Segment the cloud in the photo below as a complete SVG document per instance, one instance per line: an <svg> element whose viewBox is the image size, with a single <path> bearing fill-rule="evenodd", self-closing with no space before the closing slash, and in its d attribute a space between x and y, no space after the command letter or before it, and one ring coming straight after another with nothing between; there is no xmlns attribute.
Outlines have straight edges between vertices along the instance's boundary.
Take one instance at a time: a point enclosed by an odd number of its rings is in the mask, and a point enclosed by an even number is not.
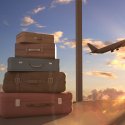
<svg viewBox="0 0 125 125"><path fill-rule="evenodd" d="M106 63L106 65L113 67L113 68L125 70L125 61L120 59L116 59L118 58L114 59Z"/></svg>
<svg viewBox="0 0 125 125"><path fill-rule="evenodd" d="M110 66L111 67L116 69L125 70L125 47L121 47L120 49L119 47L119 50L114 52L114 58L111 60L107 62L106 61L106 65ZM125 38L121 38L117 39L117 41L120 41L124 39Z"/></svg>
<svg viewBox="0 0 125 125"><path fill-rule="evenodd" d="M59 47L63 49L65 49L65 46L61 45Z"/></svg>
<svg viewBox="0 0 125 125"><path fill-rule="evenodd" d="M85 4L87 4L87 0L83 0L81 1Z"/></svg>
<svg viewBox="0 0 125 125"><path fill-rule="evenodd" d="M23 19L22 27L23 26L28 26L36 23L36 21L29 16L25 16Z"/></svg>
<svg viewBox="0 0 125 125"><path fill-rule="evenodd" d="M53 33L54 37L54 41L55 43L59 43L61 40L59 39L63 36L63 32L62 31L58 31Z"/></svg>
<svg viewBox="0 0 125 125"><path fill-rule="evenodd" d="M9 26L9 24L7 20L3 20L3 24L6 26Z"/></svg>
<svg viewBox="0 0 125 125"><path fill-rule="evenodd" d="M35 24L37 28L42 28L47 27L37 23Z"/></svg>
<svg viewBox="0 0 125 125"><path fill-rule="evenodd" d="M117 90L113 88L107 88L103 90L97 90L95 89L91 91L91 92L86 98L93 100L107 100L118 99L124 96L125 98L125 92L121 91L122 90ZM114 104L113 102L113 104L112 107Z"/></svg>
<svg viewBox="0 0 125 125"><path fill-rule="evenodd" d="M93 76L100 77L113 79L116 78L116 75L112 74L114 73L108 72L96 71L92 71L90 72L86 72L85 74L89 76Z"/></svg>
<svg viewBox="0 0 125 125"><path fill-rule="evenodd" d="M69 41L63 43L65 47L66 46L70 48L76 48L76 43L73 41L71 41L67 42Z"/></svg>
<svg viewBox="0 0 125 125"><path fill-rule="evenodd" d="M29 16L25 16L22 21L22 22L21 26L27 26L34 25L38 28L42 28L46 27L40 24ZM22 30L26 31L28 29L23 27Z"/></svg>
<svg viewBox="0 0 125 125"><path fill-rule="evenodd" d="M37 8L33 9L32 13L35 14L36 14L42 11L47 7L44 6L38 6Z"/></svg>
<svg viewBox="0 0 125 125"><path fill-rule="evenodd" d="M88 52L89 50L90 52L90 50L87 45L87 43L90 43L94 45L95 47L100 48L106 46L108 43L109 45L109 43L101 41L95 40L88 38L87 39L83 39L82 42L82 46L84 49L84 50ZM71 40L64 38L66 39L62 39L62 42L63 46L70 48L76 48L76 44L75 40Z"/></svg>
<svg viewBox="0 0 125 125"><path fill-rule="evenodd" d="M29 29L25 27L26 28L21 28L22 31L27 31Z"/></svg>
<svg viewBox="0 0 125 125"><path fill-rule="evenodd" d="M72 0L53 0L51 4L51 7L54 7L58 4L68 4L74 1Z"/></svg>
<svg viewBox="0 0 125 125"><path fill-rule="evenodd" d="M8 69L7 68L4 64L0 64L0 72L4 72Z"/></svg>

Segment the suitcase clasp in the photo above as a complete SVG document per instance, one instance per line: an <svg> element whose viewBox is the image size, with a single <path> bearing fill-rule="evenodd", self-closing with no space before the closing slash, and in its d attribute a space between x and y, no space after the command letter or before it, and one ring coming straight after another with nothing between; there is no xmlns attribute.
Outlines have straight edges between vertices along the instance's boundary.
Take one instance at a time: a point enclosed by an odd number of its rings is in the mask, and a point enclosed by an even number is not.
<svg viewBox="0 0 125 125"><path fill-rule="evenodd" d="M62 98L58 98L58 104L61 105L62 103Z"/></svg>
<svg viewBox="0 0 125 125"><path fill-rule="evenodd" d="M18 77L16 78L15 79L15 83L20 83L20 78Z"/></svg>
<svg viewBox="0 0 125 125"><path fill-rule="evenodd" d="M53 78L51 77L52 78L48 78L48 83L51 84L53 83Z"/></svg>
<svg viewBox="0 0 125 125"><path fill-rule="evenodd" d="M20 101L20 99L16 99L15 101L15 105L16 107L20 107L21 106Z"/></svg>

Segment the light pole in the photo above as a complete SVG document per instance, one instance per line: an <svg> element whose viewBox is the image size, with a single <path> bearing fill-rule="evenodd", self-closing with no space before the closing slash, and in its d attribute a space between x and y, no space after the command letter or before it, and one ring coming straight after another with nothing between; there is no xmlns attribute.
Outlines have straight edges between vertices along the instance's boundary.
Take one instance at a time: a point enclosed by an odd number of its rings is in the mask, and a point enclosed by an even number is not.
<svg viewBox="0 0 125 125"><path fill-rule="evenodd" d="M82 0L76 0L76 100L77 102L82 101L83 98L82 93Z"/></svg>

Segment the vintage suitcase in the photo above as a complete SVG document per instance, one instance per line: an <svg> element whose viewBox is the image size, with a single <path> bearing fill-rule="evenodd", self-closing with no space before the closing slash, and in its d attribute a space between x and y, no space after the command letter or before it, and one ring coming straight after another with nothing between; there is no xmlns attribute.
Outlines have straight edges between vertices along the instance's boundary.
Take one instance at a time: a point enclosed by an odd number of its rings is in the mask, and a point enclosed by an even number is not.
<svg viewBox="0 0 125 125"><path fill-rule="evenodd" d="M15 44L15 56L18 57L26 57L41 58L50 58L48 59L53 58L54 60L55 56L55 46L54 42L53 44L48 44L44 43L46 44Z"/></svg>
<svg viewBox="0 0 125 125"><path fill-rule="evenodd" d="M30 32L22 32L18 34L17 33L16 39L16 43L54 43L54 35L46 34L42 34Z"/></svg>
<svg viewBox="0 0 125 125"><path fill-rule="evenodd" d="M23 92L27 93L29 92L33 93L38 92L46 92L50 93L49 92L53 93L64 92L66 87L65 88L66 81L66 77L64 73L62 72L6 72L3 82L3 88L4 92L17 92L21 93Z"/></svg>
<svg viewBox="0 0 125 125"><path fill-rule="evenodd" d="M32 58L24 58L20 57L20 58L15 57L11 57L9 58L8 59L8 71L59 71L59 59L48 59Z"/></svg>
<svg viewBox="0 0 125 125"><path fill-rule="evenodd" d="M45 93L2 93L1 91L0 96L0 116L7 118L18 117L30 116L45 115L52 115L63 114L67 114L71 112L72 110L72 94L68 92L66 93L51 94Z"/></svg>

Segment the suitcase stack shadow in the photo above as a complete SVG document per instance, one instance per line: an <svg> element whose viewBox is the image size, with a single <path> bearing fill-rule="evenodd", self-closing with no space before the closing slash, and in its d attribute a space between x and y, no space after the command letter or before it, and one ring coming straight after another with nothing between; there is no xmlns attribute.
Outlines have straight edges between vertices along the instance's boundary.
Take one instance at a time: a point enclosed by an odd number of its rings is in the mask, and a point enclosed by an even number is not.
<svg viewBox="0 0 125 125"><path fill-rule="evenodd" d="M41 115L48 115L69 114L72 110L72 95L70 92L66 92L66 77L65 73L60 71L59 63L60 60L55 58L55 50L54 35L46 34L42 34L30 32L20 32L22 33L17 34L16 38L15 49L15 57L9 57L8 60L8 66L7 71L5 74L3 82L3 90L5 91L0 93L0 116L7 118L14 117L34 116Z"/></svg>

